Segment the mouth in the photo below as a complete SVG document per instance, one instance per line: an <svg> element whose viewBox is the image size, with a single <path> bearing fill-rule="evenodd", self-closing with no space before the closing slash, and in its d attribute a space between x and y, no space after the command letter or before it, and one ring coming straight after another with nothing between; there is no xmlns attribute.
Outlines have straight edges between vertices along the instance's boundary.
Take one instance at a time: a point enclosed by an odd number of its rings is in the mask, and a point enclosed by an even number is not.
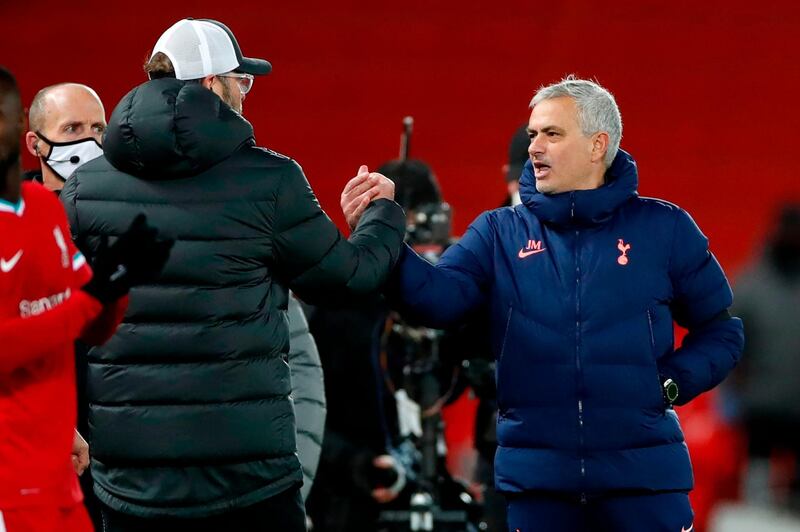
<svg viewBox="0 0 800 532"><path fill-rule="evenodd" d="M533 162L535 178L540 179L546 177L551 172L551 167L545 163L538 161Z"/></svg>

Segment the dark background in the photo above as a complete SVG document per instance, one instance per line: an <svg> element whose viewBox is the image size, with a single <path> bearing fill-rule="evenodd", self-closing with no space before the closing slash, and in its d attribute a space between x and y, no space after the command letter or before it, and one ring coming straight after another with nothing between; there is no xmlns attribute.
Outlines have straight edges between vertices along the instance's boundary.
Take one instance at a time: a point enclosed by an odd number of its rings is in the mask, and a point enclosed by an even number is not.
<svg viewBox="0 0 800 532"><path fill-rule="evenodd" d="M199 0L182 6L175 2L42 1L31 2L0 0L0 60L18 76L26 106L40 87L63 81L83 82L98 90L109 114L122 96L144 78L141 66L161 32L185 16L216 18L231 26L246 55L268 58L275 66L272 75L257 80L245 103L245 116L253 122L259 143L293 157L302 164L325 210L343 227L338 201L340 190L362 162L374 167L397 155L402 116L410 114L417 120L411 155L427 160L436 170L446 197L454 208L457 233L483 210L500 204L505 192L500 166L505 162L508 141L515 127L527 121L529 100L537 87L571 73L594 78L615 94L624 118L623 146L639 161L642 195L662 197L686 207L711 239L712 247L727 270L736 271L763 240L776 206L788 199L800 200L800 182L797 177L798 113L800 2L713 1L529 2L518 1L294 2L231 2ZM27 156L27 168L36 163Z"/></svg>

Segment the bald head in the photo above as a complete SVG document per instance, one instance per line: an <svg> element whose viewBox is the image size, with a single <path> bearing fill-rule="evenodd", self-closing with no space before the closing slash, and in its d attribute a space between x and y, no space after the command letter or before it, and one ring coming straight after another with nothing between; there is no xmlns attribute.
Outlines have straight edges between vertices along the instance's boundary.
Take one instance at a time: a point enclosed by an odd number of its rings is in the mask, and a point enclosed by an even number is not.
<svg viewBox="0 0 800 532"><path fill-rule="evenodd" d="M73 121L84 122L88 121L89 126L98 125L105 129L105 114L102 102L96 92L91 88L85 85L74 83L61 83L44 88L37 93L31 104L29 112L29 122L31 130L44 132L50 128L62 126L59 120L67 118Z"/></svg>
<svg viewBox="0 0 800 532"><path fill-rule="evenodd" d="M29 111L29 130L25 137L26 146L29 152L36 157L47 158L53 149L50 143L72 142L93 137L98 143L102 143L102 137L106 127L105 112L101 101L95 91L86 85L74 83L62 83L44 88L37 93L32 102ZM46 187L54 190L61 189L64 180L59 178L42 159L41 169L43 182Z"/></svg>

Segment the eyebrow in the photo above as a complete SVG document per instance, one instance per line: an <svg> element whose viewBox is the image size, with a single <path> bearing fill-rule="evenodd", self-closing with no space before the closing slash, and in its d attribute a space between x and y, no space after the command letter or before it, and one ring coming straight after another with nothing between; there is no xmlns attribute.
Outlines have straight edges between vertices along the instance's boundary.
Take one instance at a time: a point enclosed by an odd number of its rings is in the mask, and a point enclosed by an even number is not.
<svg viewBox="0 0 800 532"><path fill-rule="evenodd" d="M59 127L60 129L69 126L79 126L83 124L83 122L79 120L69 120L60 124Z"/></svg>
<svg viewBox="0 0 800 532"><path fill-rule="evenodd" d="M564 129L554 125L550 125L544 127L540 130L531 129L530 127L526 127L526 131L527 131L529 135L533 133L538 131L544 133L550 132L550 131L562 133L565 131Z"/></svg>

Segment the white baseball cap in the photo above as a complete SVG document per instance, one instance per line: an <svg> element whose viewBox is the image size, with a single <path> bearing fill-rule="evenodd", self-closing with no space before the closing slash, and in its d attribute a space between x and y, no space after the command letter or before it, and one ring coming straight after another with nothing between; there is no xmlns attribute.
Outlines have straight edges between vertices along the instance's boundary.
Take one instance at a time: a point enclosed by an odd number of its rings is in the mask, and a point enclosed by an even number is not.
<svg viewBox="0 0 800 532"><path fill-rule="evenodd" d="M209 19L194 19L188 18L179 21L166 30L159 38L150 57L159 52L165 54L171 61L177 79L188 80L234 71L256 75L267 75L273 68L267 60L244 57L234 36L228 27L217 21Z"/></svg>

